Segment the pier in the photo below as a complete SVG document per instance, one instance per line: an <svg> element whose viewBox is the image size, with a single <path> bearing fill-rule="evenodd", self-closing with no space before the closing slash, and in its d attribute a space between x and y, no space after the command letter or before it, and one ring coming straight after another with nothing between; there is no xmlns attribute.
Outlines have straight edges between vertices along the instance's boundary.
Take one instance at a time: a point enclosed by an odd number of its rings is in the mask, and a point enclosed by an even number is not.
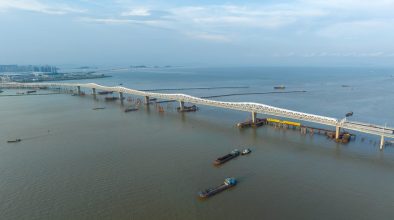
<svg viewBox="0 0 394 220"><path fill-rule="evenodd" d="M142 91L119 86L110 87L92 83L1 83L0 88L24 88L29 89L42 88L55 89L62 88L66 90L76 90L78 95L82 94L81 89L90 89L94 93L98 90L113 92L118 93L122 101L123 94L129 94L144 97L144 104L149 105L151 99L158 99L172 101L176 101L180 103L180 109L185 108L184 103L191 103L195 105L202 105L247 112L249 112L252 116L251 122L245 123L245 126L257 126L263 123L257 118L257 114L261 114L271 116L318 124L328 126L335 128L334 139L339 141L343 135L340 131L344 129L364 133L380 136L380 149L382 150L385 144L385 138L394 138L394 128L355 121L341 120L335 118L312 114L280 108L260 103L248 102L231 102L219 101L196 97L180 93L172 94ZM309 129L306 127L300 127L300 129Z"/></svg>

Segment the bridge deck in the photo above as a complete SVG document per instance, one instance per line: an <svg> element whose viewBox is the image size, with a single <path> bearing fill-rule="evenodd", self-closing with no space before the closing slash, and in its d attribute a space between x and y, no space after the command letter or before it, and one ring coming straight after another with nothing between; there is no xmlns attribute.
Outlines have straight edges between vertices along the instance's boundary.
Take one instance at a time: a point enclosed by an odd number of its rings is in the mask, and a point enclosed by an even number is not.
<svg viewBox="0 0 394 220"><path fill-rule="evenodd" d="M218 101L200 98L180 93L174 94L158 93L146 91L142 91L119 86L115 86L113 87L100 85L93 83L88 83L84 84L80 83L2 83L0 86L4 87L21 88L53 87L75 87L104 90L106 91L119 92L140 96L147 96L167 100L173 100L187 102L197 104L242 111L259 113L267 115L275 116L298 120L312 122L314 123L332 126L338 126L346 129L382 136L394 138L394 128L386 128L382 126L350 121L340 121L335 118L300 112L258 103L248 102L230 102Z"/></svg>

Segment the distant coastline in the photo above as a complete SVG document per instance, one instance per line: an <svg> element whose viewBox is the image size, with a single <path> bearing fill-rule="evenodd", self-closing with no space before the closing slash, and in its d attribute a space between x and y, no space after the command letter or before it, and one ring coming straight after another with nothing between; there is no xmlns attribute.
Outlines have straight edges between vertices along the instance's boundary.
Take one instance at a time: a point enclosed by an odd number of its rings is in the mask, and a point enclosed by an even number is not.
<svg viewBox="0 0 394 220"><path fill-rule="evenodd" d="M74 71L58 72L59 68L54 66L41 66L25 65L21 66L15 65L0 65L0 82L18 82L22 83L37 82L60 81L71 80L78 80L91 79L111 77L111 75L99 74L95 71ZM87 69L90 67L81 67L78 69L83 70Z"/></svg>

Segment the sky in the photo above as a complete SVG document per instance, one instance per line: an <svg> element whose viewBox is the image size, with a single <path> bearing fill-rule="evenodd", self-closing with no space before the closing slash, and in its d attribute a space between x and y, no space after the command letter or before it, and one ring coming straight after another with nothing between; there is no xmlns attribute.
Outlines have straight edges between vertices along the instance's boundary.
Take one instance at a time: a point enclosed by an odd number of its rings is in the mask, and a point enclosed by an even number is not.
<svg viewBox="0 0 394 220"><path fill-rule="evenodd" d="M149 0L142 1L137 0L0 0L0 64L92 65L105 66L114 65L166 65L199 66L287 66L295 65L308 66L389 66L394 65L394 0L296 0L292 1L276 0L223 1L219 0L169 0L165 1Z"/></svg>

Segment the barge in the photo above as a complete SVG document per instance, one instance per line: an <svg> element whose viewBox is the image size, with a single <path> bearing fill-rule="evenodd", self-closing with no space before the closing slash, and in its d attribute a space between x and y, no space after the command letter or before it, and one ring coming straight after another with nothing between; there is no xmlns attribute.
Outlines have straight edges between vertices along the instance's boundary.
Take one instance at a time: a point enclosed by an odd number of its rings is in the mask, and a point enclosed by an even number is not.
<svg viewBox="0 0 394 220"><path fill-rule="evenodd" d="M7 143L14 143L21 142L21 139L17 139L13 140L8 140Z"/></svg>
<svg viewBox="0 0 394 220"><path fill-rule="evenodd" d="M286 88L284 85L277 85L279 86L274 86L274 89L278 89L277 90L281 89L282 90Z"/></svg>
<svg viewBox="0 0 394 220"><path fill-rule="evenodd" d="M182 110L180 107L177 107L177 111L180 112L194 112L198 110L198 107L195 105L191 105L193 106L184 106Z"/></svg>
<svg viewBox="0 0 394 220"><path fill-rule="evenodd" d="M111 94L114 92L112 91L101 91L97 93L100 95L104 95Z"/></svg>
<svg viewBox="0 0 394 220"><path fill-rule="evenodd" d="M105 97L105 101L115 101L119 99L118 97Z"/></svg>
<svg viewBox="0 0 394 220"><path fill-rule="evenodd" d="M250 120L243 122L237 123L236 127L237 126L239 128L254 127L258 127L262 126L267 123L267 119L263 118L256 118L256 122L255 123L251 120Z"/></svg>
<svg viewBox="0 0 394 220"><path fill-rule="evenodd" d="M125 112L138 111L139 109L134 107L130 107L128 108L127 108L123 111Z"/></svg>
<svg viewBox="0 0 394 220"><path fill-rule="evenodd" d="M232 187L236 185L237 184L237 180L235 178L231 177L230 178L226 178L222 184L214 188L210 188L203 191L199 192L199 197L203 199L206 198L208 198L214 195Z"/></svg>
<svg viewBox="0 0 394 220"><path fill-rule="evenodd" d="M226 162L239 156L240 155L240 151L237 149L236 149L232 151L228 154L224 156L218 158L212 163L215 165L220 165Z"/></svg>

